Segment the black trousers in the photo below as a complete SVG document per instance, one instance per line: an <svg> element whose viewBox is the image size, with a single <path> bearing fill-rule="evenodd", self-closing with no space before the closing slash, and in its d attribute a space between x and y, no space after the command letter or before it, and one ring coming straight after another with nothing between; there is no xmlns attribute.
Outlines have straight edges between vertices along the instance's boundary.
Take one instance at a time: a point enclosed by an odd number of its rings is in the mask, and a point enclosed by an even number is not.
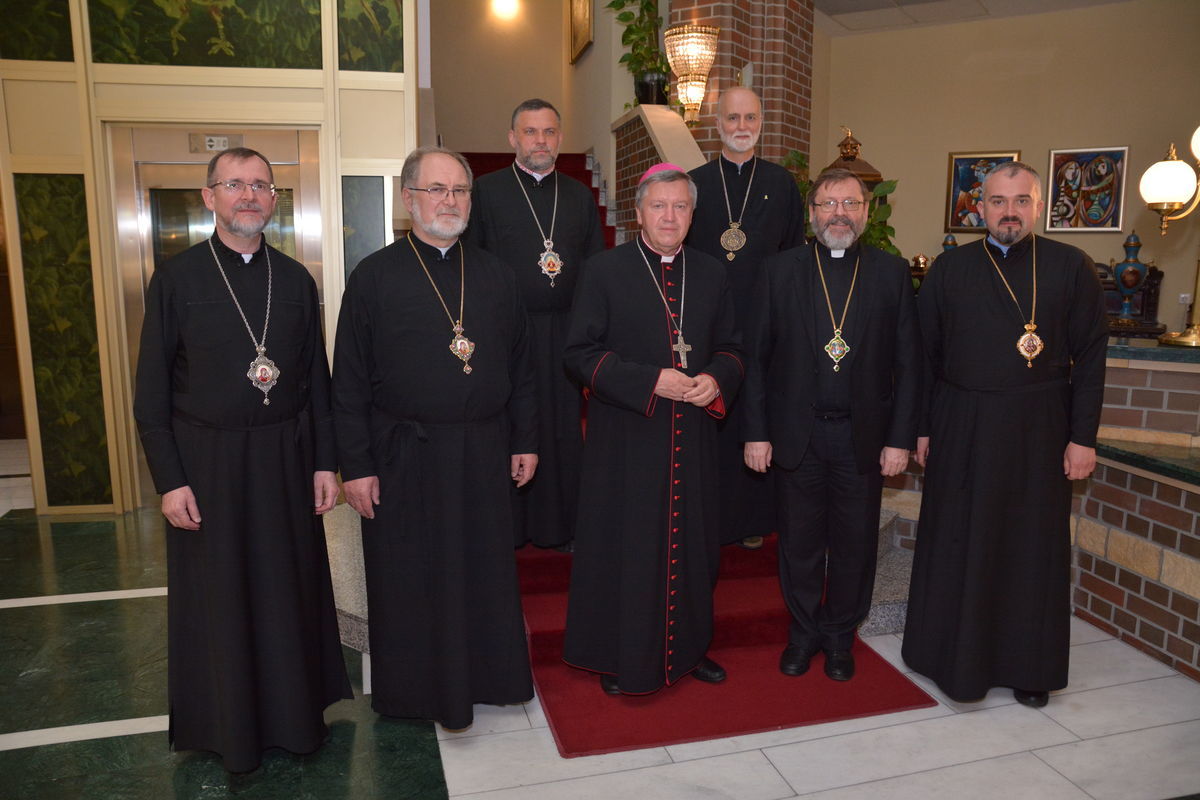
<svg viewBox="0 0 1200 800"><path fill-rule="evenodd" d="M854 461L850 418L816 417L806 453L795 470L776 469L780 543L779 562L781 589L792 619L789 629L789 643L815 653L816 649L843 650L851 647L855 629L869 613L875 573L883 478L876 464L863 475Z"/></svg>

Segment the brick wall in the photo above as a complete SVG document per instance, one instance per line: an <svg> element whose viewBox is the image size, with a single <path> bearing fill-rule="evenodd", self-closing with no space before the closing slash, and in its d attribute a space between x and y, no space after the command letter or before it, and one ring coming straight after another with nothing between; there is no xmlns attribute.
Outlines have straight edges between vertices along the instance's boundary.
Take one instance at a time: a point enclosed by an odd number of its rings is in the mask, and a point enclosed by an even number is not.
<svg viewBox="0 0 1200 800"><path fill-rule="evenodd" d="M1200 530L1196 527L1200 509L1200 495L1114 467L1101 465L1091 480L1076 529L1076 558L1073 600L1077 615L1195 679L1200 680Z"/></svg>
<svg viewBox="0 0 1200 800"><path fill-rule="evenodd" d="M660 157L640 115L632 115L629 120L615 130L616 148L615 201L612 206L617 230L617 244L625 241L637 227L634 201L638 179L652 165L659 162Z"/></svg>
<svg viewBox="0 0 1200 800"><path fill-rule="evenodd" d="M1117 367L1107 369L1103 412L1100 422L1104 425L1194 435L1200 432L1200 373Z"/></svg>
<svg viewBox="0 0 1200 800"><path fill-rule="evenodd" d="M692 132L705 155L714 155L721 147L715 124L716 102L722 89L737 85L737 75L747 64L752 66L754 77L752 87L762 96L765 112L758 156L778 162L791 150L809 153L812 67L813 0L748 0L738 3L709 0L671 0L670 24L694 23L721 27L717 56L710 75L705 101L700 110L700 122Z"/></svg>

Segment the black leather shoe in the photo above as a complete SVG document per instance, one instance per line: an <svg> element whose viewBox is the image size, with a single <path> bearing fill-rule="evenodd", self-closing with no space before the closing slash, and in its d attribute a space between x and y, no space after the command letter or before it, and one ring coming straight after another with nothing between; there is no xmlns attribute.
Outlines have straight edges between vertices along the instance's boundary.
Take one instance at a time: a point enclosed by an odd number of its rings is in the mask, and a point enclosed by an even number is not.
<svg viewBox="0 0 1200 800"><path fill-rule="evenodd" d="M831 650L825 652L825 658L824 671L826 676L833 680L840 681L848 681L854 676L855 668L854 658L849 650Z"/></svg>
<svg viewBox="0 0 1200 800"><path fill-rule="evenodd" d="M789 644L782 653L779 662L779 669L783 674L791 676L799 676L805 674L808 670L813 652L804 648L799 645Z"/></svg>
<svg viewBox="0 0 1200 800"><path fill-rule="evenodd" d="M1023 705L1034 708L1040 708L1045 707L1048 703L1049 694L1048 691L1029 691L1013 688L1013 695L1017 702Z"/></svg>
<svg viewBox="0 0 1200 800"><path fill-rule="evenodd" d="M709 683L718 683L726 680L726 671L718 664L707 657L703 657L699 662L691 674L697 679Z"/></svg>
<svg viewBox="0 0 1200 800"><path fill-rule="evenodd" d="M602 689L606 694L613 695L618 695L623 694L619 688L617 677L612 675L600 674L600 682Z"/></svg>

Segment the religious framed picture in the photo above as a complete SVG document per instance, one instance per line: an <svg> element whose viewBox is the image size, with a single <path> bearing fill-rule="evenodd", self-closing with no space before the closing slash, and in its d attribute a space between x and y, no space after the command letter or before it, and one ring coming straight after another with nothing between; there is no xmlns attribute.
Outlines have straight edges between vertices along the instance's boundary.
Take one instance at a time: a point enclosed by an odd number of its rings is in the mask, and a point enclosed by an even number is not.
<svg viewBox="0 0 1200 800"><path fill-rule="evenodd" d="M569 63L574 64L593 41L593 0L570 0L570 22Z"/></svg>
<svg viewBox="0 0 1200 800"><path fill-rule="evenodd" d="M1047 188L1045 225L1047 232L1115 232L1121 230L1124 206L1123 202L1128 156L1128 146L1119 147L1051 150L1047 175Z"/></svg>
<svg viewBox="0 0 1200 800"><path fill-rule="evenodd" d="M986 227L976 207L981 197L983 178L994 168L1003 163L1020 159L1020 150L1013 151L949 153L949 160L947 184L945 233L974 233L986 231Z"/></svg>

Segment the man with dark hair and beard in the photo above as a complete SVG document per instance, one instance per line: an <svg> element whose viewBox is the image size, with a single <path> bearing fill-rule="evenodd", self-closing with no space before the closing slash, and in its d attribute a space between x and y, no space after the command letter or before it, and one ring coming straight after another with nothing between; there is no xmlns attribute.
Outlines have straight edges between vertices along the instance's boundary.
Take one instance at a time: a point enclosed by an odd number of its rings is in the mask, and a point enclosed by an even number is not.
<svg viewBox="0 0 1200 800"><path fill-rule="evenodd" d="M309 754L329 735L322 716L326 705L351 696L340 647L321 515L333 507L338 493L328 370L316 286L305 267L267 244L262 234L276 203L271 166L262 154L236 147L213 156L201 197L216 219L214 236L167 261L153 276L148 289L137 371L134 413L167 526L168 585L168 685L171 741L175 748L216 751L230 772L255 770L268 747Z"/></svg>
<svg viewBox="0 0 1200 800"><path fill-rule="evenodd" d="M727 267L738 326L744 329L751 323L751 293L765 258L804 243L805 223L803 200L790 171L755 155L763 123L763 107L757 94L748 87L734 86L723 91L717 104L716 125L723 147L716 158L690 172L697 186L698 198L687 244L720 260ZM736 543L753 550L762 546L762 537L777 530L771 477L748 469L743 462L743 434L739 407L729 417L718 422L722 492L721 543Z"/></svg>
<svg viewBox="0 0 1200 800"><path fill-rule="evenodd" d="M870 194L858 175L843 169L829 169L817 177L809 197L816 242L768 258L756 287L747 326L749 364L742 402L746 433L745 464L760 473L774 465L778 497L780 584L792 619L779 666L784 675L803 675L817 650L824 651L824 672L831 680L851 680L856 668L851 650L856 629L869 612L874 580L883 477L901 473L916 442L920 386L919 334L911 281L905 260L859 242L868 218Z"/></svg>
<svg viewBox="0 0 1200 800"><path fill-rule="evenodd" d="M465 240L497 256L512 269L529 315L539 408L539 478L514 491L514 542L518 547L529 541L540 547L565 546L573 538L582 447L581 388L567 377L562 365L563 347L572 299L584 260L604 250L604 238L592 189L555 168L562 136L560 115L551 103L537 98L524 101L513 110L508 140L516 155L510 166L482 176L475 183Z"/></svg>
<svg viewBox="0 0 1200 800"><path fill-rule="evenodd" d="M903 648L903 659L957 701L978 700L993 686L1011 687L1016 701L1035 708L1047 704L1049 691L1065 687L1068 678L1071 481L1087 478L1096 466L1095 446L1103 395L1108 328L1102 290L1091 258L1074 247L1032 234L1044 208L1040 178L1029 165L1010 161L995 168L985 179L978 209L988 230L986 238L940 255L921 286L918 305L927 366L926 393L916 459L926 470Z"/></svg>
<svg viewBox="0 0 1200 800"><path fill-rule="evenodd" d="M436 720L449 730L471 725L474 703L513 704L530 700L533 691L516 576L509 484L526 485L537 468L536 400L526 316L513 272L495 257L460 240L470 212L471 172L463 156L440 148L422 146L408 155L401 172L402 199L414 223L411 233L363 260L348 279L337 330L333 380L335 416L344 489L348 502L361 515L373 676L372 708L388 716Z"/></svg>

